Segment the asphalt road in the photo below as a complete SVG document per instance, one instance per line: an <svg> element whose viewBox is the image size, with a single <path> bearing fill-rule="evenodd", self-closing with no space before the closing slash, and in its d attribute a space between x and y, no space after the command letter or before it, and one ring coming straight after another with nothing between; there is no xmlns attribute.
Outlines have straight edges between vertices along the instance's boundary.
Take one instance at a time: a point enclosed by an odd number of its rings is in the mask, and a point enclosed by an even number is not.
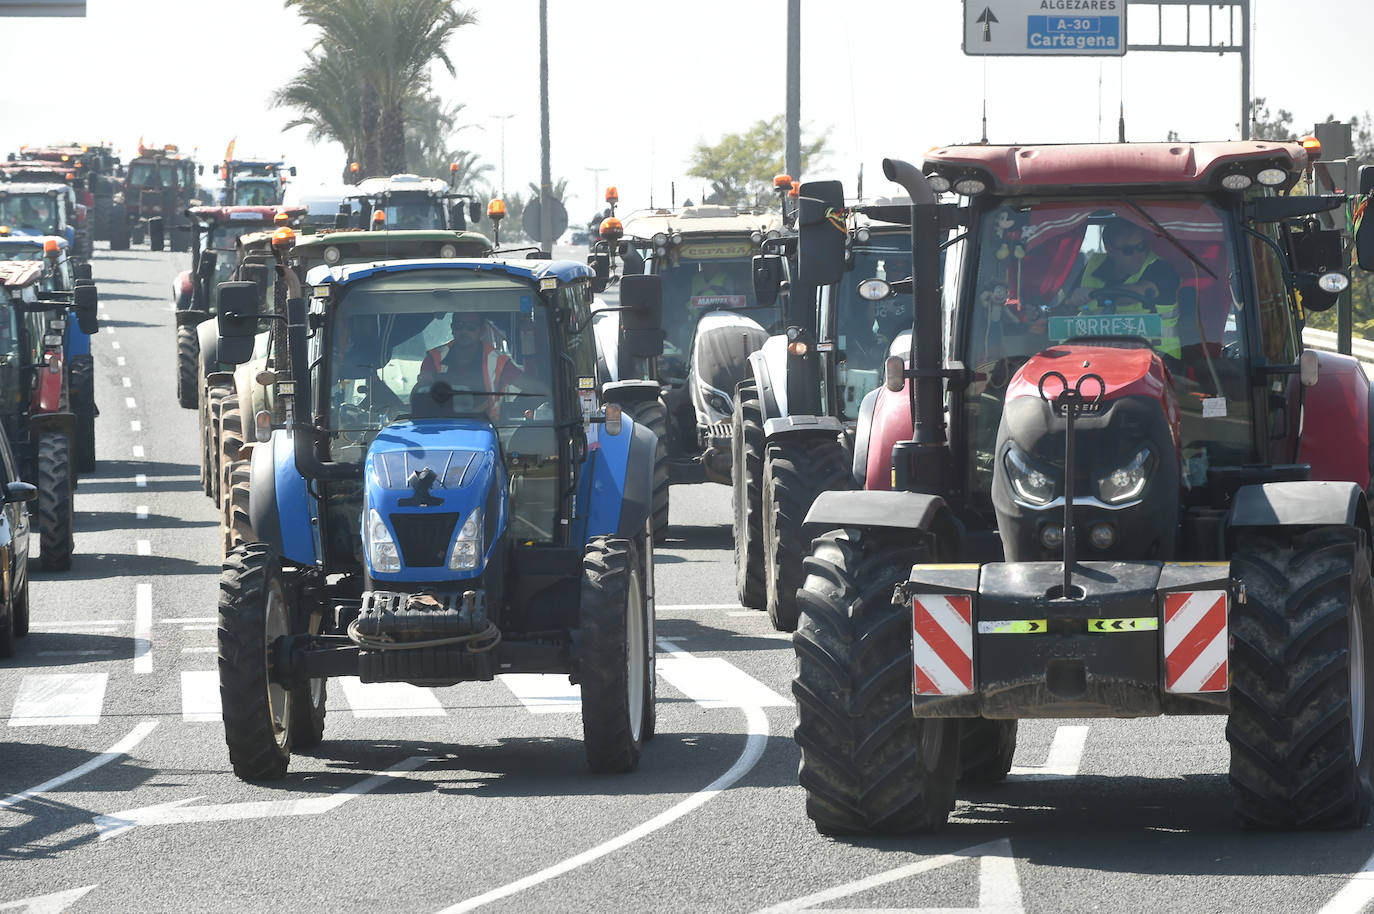
<svg viewBox="0 0 1374 914"><path fill-rule="evenodd" d="M32 573L32 632L0 667L0 911L545 911L895 910L1017 912L1355 912L1374 895L1374 863L1371 831L1294 834L1240 832L1231 819L1222 718L1022 722L1014 772L1005 784L964 792L945 832L920 838L840 841L818 837L804 813L789 685L794 663L790 641L772 632L764 615L734 605L728 490L710 485L674 489L669 537L657 547L660 730L632 775L592 776L585 767L575 692L552 676L426 690L331 681L325 743L295 759L285 781L247 785L232 775L217 714L214 629L219 561L216 512L199 491L195 414L175 406L170 281L186 255L101 252L94 263L105 319L96 343L99 467L77 490L77 554L69 574Z"/></svg>

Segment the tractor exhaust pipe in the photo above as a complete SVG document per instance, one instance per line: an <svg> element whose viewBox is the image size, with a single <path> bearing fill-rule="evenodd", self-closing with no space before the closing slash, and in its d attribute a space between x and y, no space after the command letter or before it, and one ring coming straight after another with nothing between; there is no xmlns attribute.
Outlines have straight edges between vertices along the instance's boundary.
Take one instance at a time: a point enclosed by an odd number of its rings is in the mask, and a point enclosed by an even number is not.
<svg viewBox="0 0 1374 914"><path fill-rule="evenodd" d="M904 187L912 200L911 219L914 312L910 356L910 393L914 448L907 476L914 490L948 498L954 487L952 459L946 434L944 407L944 371L942 345L942 318L940 296L940 254L941 234L937 196L920 170L903 160L883 159L883 175Z"/></svg>

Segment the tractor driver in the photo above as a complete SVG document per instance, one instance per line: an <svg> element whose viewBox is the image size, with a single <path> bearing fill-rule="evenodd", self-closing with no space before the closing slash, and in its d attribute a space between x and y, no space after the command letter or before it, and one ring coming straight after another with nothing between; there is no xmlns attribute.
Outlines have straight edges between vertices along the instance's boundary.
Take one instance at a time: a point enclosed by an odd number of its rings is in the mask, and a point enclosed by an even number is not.
<svg viewBox="0 0 1374 914"><path fill-rule="evenodd" d="M1065 304L1077 312L1086 314L1109 313L1124 314L1158 314L1162 319L1163 337L1151 341L1160 352L1178 359L1182 354L1178 326L1178 294L1181 280L1175 269L1153 252L1144 229L1125 219L1116 218L1101 229L1104 252L1090 254L1079 279L1078 287L1066 297Z"/></svg>
<svg viewBox="0 0 1374 914"><path fill-rule="evenodd" d="M419 382L424 383L442 380L459 392L482 392L494 394L508 394L519 393L529 386L530 379L525 370L483 337L488 324L484 314L473 312L452 313L450 323L452 338L450 342L428 350L419 373ZM488 397L488 411L494 420L499 414L499 397Z"/></svg>

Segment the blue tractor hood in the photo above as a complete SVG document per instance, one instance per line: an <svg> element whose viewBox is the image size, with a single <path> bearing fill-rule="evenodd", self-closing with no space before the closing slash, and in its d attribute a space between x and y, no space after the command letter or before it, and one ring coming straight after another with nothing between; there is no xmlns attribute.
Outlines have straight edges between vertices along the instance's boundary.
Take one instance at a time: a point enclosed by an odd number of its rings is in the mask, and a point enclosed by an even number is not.
<svg viewBox="0 0 1374 914"><path fill-rule="evenodd" d="M365 559L370 575L379 582L457 582L480 576L506 526L505 482L498 439L491 423L478 419L442 419L401 420L384 428L372 442L365 461L362 524ZM475 568L449 568L455 541L465 522L478 510L482 511ZM379 568L387 550L372 542L374 510L396 548L400 567Z"/></svg>

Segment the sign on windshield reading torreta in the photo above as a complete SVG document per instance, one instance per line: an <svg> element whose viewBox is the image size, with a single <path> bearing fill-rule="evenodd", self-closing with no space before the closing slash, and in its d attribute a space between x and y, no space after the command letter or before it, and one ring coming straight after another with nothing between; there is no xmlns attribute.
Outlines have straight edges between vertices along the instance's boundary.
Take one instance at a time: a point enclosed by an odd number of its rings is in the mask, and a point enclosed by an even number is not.
<svg viewBox="0 0 1374 914"><path fill-rule="evenodd" d="M1126 18L1127 0L964 0L964 52L969 55L1022 56L1120 56L1126 53Z"/></svg>

